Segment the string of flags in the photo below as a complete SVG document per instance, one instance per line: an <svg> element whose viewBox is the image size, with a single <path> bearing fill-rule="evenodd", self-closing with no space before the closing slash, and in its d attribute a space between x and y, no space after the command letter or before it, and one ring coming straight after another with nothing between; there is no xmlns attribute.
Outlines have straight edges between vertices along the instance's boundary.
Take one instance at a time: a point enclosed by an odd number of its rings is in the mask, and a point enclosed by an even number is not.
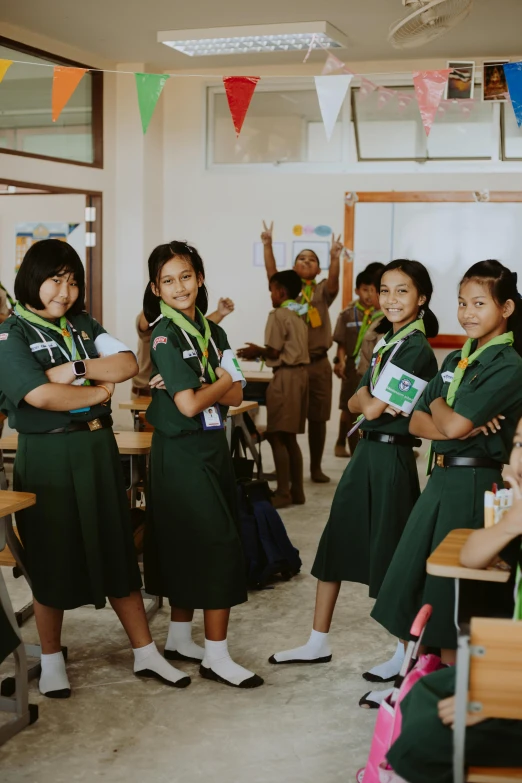
<svg viewBox="0 0 522 783"><path fill-rule="evenodd" d="M425 131L428 136L437 114L445 111L444 105L455 101L442 101L452 68L413 72L414 95L398 89L392 89L375 84L366 76L352 71L339 58L328 52L322 75L314 77L319 105L327 139L330 140L352 80L357 77L360 81L359 97L362 101L372 93L377 92L377 108L383 108L393 99L397 99L399 111L405 110L416 98ZM223 82L233 124L237 137L239 136L253 96L261 77L251 76L225 76ZM165 85L171 76L166 74L135 73L138 106L144 135L148 128L157 103ZM52 102L52 121L56 122L89 68L53 66ZM503 64L509 95L518 126L522 127L522 62ZM457 102L465 115L470 113L474 103L473 99L459 99ZM0 84L13 63L12 60L0 59Z"/></svg>

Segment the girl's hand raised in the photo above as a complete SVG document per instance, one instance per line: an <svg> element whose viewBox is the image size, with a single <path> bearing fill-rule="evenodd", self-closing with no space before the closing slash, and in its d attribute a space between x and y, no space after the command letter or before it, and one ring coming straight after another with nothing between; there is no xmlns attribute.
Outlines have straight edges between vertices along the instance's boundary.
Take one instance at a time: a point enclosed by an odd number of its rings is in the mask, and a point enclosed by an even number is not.
<svg viewBox="0 0 522 783"><path fill-rule="evenodd" d="M261 234L261 240L264 245L272 245L273 227L273 220L271 223L269 228L263 220L263 231Z"/></svg>

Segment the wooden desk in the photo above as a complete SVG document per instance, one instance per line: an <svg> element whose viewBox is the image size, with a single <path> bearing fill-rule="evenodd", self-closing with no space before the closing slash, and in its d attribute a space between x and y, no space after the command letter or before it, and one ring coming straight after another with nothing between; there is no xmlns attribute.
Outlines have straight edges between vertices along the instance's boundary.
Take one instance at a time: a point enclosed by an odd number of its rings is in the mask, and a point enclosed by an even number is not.
<svg viewBox="0 0 522 783"><path fill-rule="evenodd" d="M114 433L120 454L125 455L135 455L137 456L149 454L151 445L152 433L148 432L120 431L115 431ZM0 450L5 451L16 451L18 446L18 434L15 433L0 439Z"/></svg>
<svg viewBox="0 0 522 783"><path fill-rule="evenodd" d="M256 371L244 371L244 376L247 383L257 383L261 382L269 384L273 377L273 372L270 368L270 370Z"/></svg>
<svg viewBox="0 0 522 783"><path fill-rule="evenodd" d="M0 493L0 518L12 514L36 504L36 496L31 493L17 492L2 490Z"/></svg>
<svg viewBox="0 0 522 783"><path fill-rule="evenodd" d="M427 561L427 573L434 576L458 579L464 579L490 582L505 583L509 580L510 572L508 567L491 566L486 569L471 569L461 565L460 560L460 553L464 545L473 531L469 529L459 529L451 531L441 544L436 548Z"/></svg>
<svg viewBox="0 0 522 783"><path fill-rule="evenodd" d="M133 412L145 412L148 408L152 399L142 397L137 399L119 403L119 408L123 410L129 410ZM228 415L232 417L242 414L247 411L256 409L259 407L258 403L251 401L246 401L237 407L230 407Z"/></svg>

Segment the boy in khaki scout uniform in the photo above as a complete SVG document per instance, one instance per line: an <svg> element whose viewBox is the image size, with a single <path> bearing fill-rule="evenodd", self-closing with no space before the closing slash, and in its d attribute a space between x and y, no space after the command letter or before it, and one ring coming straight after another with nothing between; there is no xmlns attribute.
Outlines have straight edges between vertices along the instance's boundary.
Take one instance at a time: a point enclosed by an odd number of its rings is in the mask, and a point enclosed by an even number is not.
<svg viewBox="0 0 522 783"><path fill-rule="evenodd" d="M341 413L338 439L335 448L335 456L346 458L353 455L359 439L358 432L349 437L350 454L346 449L346 438L357 417L348 410L348 402L358 387L360 379L357 369L362 342L375 318L383 315L378 309L378 298L375 280L374 263L357 275L355 292L358 298L339 314L334 332L333 339L338 345L337 354L334 360L334 373L342 380L339 405ZM383 269L385 265L377 265Z"/></svg>
<svg viewBox="0 0 522 783"><path fill-rule="evenodd" d="M327 353L332 344L332 334L329 309L339 291L340 258L343 247L340 236L336 241L334 236L330 253L330 266L327 279L317 283L316 278L320 271L320 261L312 250L304 250L295 259L294 270L302 280L302 290L298 302L306 306L307 310L302 316L308 327L308 342L310 361L308 368L309 379L308 432L311 477L314 482L325 483L331 481L322 471L321 465L326 437L326 424L330 417L332 396L332 372ZM268 227L263 222L264 230L260 237L264 247L264 260L269 281L277 271L276 262L272 246L273 223Z"/></svg>
<svg viewBox="0 0 522 783"><path fill-rule="evenodd" d="M251 360L262 357L268 366L273 367L274 376L268 387L266 395L267 415L267 437L273 450L277 479L277 490L272 502L276 509L305 502L303 486L303 461L296 435L304 432L308 407L308 390L309 384L307 368L309 364L308 343L308 332L305 322L300 316L302 308L296 301L301 291L301 280L295 270L277 272L270 280L270 291L274 309L269 315L265 331L265 347L249 344L238 352L240 358Z"/></svg>

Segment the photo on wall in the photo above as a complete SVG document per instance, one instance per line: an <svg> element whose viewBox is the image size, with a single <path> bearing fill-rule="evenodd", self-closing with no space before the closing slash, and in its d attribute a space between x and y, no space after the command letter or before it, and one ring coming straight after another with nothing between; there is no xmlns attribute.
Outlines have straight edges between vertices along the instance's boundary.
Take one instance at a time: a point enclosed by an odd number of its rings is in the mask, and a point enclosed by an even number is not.
<svg viewBox="0 0 522 783"><path fill-rule="evenodd" d="M506 102L508 99L508 86L504 70L504 66L510 60L496 61L484 62L483 69L483 92L482 97L484 101L489 101Z"/></svg>
<svg viewBox="0 0 522 783"><path fill-rule="evenodd" d="M468 100L473 98L474 92L475 62L471 61L447 61L447 67L453 69L449 75L445 93L445 100Z"/></svg>

